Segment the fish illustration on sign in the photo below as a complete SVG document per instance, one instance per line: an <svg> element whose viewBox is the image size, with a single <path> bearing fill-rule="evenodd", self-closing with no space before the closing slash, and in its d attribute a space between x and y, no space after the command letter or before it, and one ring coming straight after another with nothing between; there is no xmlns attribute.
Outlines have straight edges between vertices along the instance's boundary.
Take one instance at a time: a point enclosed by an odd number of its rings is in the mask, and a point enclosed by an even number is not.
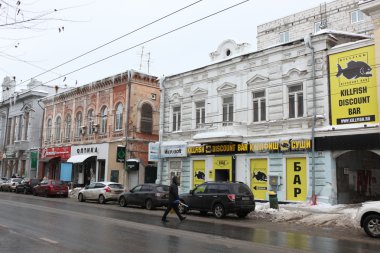
<svg viewBox="0 0 380 253"><path fill-rule="evenodd" d="M253 173L253 178L254 178L258 181L267 181L267 175L264 173L260 171L256 172L258 173L254 172Z"/></svg>
<svg viewBox="0 0 380 253"><path fill-rule="evenodd" d="M196 178L200 180L204 180L205 179L205 175L202 171L198 171L195 175Z"/></svg>
<svg viewBox="0 0 380 253"><path fill-rule="evenodd" d="M347 68L343 69L342 68L339 63L338 65L337 63L338 71L336 77L343 75L345 78L350 79L362 77L370 77L373 75L370 73L372 69L367 63L361 61L351 61L347 63Z"/></svg>

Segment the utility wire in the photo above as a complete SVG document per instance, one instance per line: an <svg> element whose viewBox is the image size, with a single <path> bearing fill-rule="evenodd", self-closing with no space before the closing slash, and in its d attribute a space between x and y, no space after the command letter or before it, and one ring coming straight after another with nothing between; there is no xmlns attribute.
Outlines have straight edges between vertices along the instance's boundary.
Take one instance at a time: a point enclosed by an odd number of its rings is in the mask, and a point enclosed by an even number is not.
<svg viewBox="0 0 380 253"><path fill-rule="evenodd" d="M64 62L39 74L19 84L19 85L24 83L34 78L38 77L47 73L53 70L69 63L78 59L95 51L123 38L143 29L156 23L169 17L186 9L203 1L204 0L199 0L197 1L192 3L188 5L166 15L153 21L146 24L129 32L110 41L105 43L78 56ZM54 80L48 81L50 82L56 80L55 78ZM110 58L111 57L107 57L106 59ZM69 74L74 73L73 71ZM87 65L89 66L93 65L92 63L91 65Z"/></svg>

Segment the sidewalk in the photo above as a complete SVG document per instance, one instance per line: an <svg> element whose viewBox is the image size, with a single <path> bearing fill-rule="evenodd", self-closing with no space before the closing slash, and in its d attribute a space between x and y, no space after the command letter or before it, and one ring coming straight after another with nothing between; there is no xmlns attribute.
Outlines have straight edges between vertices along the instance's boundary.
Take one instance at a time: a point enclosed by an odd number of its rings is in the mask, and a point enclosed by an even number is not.
<svg viewBox="0 0 380 253"><path fill-rule="evenodd" d="M269 208L269 203L257 203L255 212L251 213L249 217L260 218L264 218L276 222L286 222L305 225L323 227L328 227L355 228L360 228L355 219L356 213L361 204L341 205L330 205L321 203L313 206L307 203L293 204L279 204L279 210Z"/></svg>

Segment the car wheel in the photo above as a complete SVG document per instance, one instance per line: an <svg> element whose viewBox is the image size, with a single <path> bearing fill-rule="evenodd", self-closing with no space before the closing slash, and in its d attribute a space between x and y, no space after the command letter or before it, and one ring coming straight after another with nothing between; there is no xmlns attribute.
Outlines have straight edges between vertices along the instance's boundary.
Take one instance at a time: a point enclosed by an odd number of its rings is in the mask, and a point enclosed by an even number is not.
<svg viewBox="0 0 380 253"><path fill-rule="evenodd" d="M248 212L237 212L237 216L240 218L245 218L248 214Z"/></svg>
<svg viewBox="0 0 380 253"><path fill-rule="evenodd" d="M363 225L365 231L370 237L379 238L380 238L380 215L374 214L372 214L365 218Z"/></svg>
<svg viewBox="0 0 380 253"><path fill-rule="evenodd" d="M23 190L23 194L27 195L26 194L28 193L27 188L24 188Z"/></svg>
<svg viewBox="0 0 380 253"><path fill-rule="evenodd" d="M125 198L126 197L121 197L119 200L119 205L122 207L126 207L127 206L127 202Z"/></svg>
<svg viewBox="0 0 380 253"><path fill-rule="evenodd" d="M218 203L214 205L213 212L215 217L218 218L222 218L226 215L225 210L223 205L219 203Z"/></svg>
<svg viewBox="0 0 380 253"><path fill-rule="evenodd" d="M81 192L78 196L78 201L80 202L84 202L84 197L82 193Z"/></svg>
<svg viewBox="0 0 380 253"><path fill-rule="evenodd" d="M17 193L18 195L19 192L17 188L15 188L15 193Z"/></svg>
<svg viewBox="0 0 380 253"><path fill-rule="evenodd" d="M36 190L33 189L32 192L34 196L37 196L37 194Z"/></svg>
<svg viewBox="0 0 380 253"><path fill-rule="evenodd" d="M152 210L153 208L153 203L151 199L147 199L145 202L145 208L148 210Z"/></svg>
<svg viewBox="0 0 380 253"><path fill-rule="evenodd" d="M182 214L186 214L188 212L188 208L183 205L179 204L181 205L178 205L179 212ZM181 202L181 203L186 204L182 199Z"/></svg>
<svg viewBox="0 0 380 253"><path fill-rule="evenodd" d="M105 204L105 197L102 195L100 195L98 199L98 203L101 204Z"/></svg>

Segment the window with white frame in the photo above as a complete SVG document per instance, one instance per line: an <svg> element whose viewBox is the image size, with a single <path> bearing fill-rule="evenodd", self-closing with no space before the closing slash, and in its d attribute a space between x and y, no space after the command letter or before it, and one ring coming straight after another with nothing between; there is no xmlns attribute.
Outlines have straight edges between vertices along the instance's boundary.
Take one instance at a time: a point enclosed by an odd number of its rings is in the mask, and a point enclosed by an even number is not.
<svg viewBox="0 0 380 253"><path fill-rule="evenodd" d="M285 43L290 41L289 36L289 31L283 31L285 32L280 32L279 37L280 35L280 43Z"/></svg>
<svg viewBox="0 0 380 253"><path fill-rule="evenodd" d="M257 91L252 93L253 101L253 122L258 122L267 120L266 119L266 102L265 91Z"/></svg>
<svg viewBox="0 0 380 253"><path fill-rule="evenodd" d="M58 116L56 119L55 130L55 140L58 141L59 141L61 136L60 137L61 133L61 117Z"/></svg>
<svg viewBox="0 0 380 253"><path fill-rule="evenodd" d="M101 134L105 134L107 131L107 107L105 106L103 106L101 110L101 121L100 132Z"/></svg>
<svg viewBox="0 0 380 253"><path fill-rule="evenodd" d="M123 114L123 105L120 103L118 103L116 107L115 120L115 130L117 131L122 130Z"/></svg>
<svg viewBox="0 0 380 253"><path fill-rule="evenodd" d="M199 101L195 103L195 108L196 128L200 128L200 127L204 126L205 122L205 101Z"/></svg>
<svg viewBox="0 0 380 253"><path fill-rule="evenodd" d="M223 126L230 125L232 124L233 120L233 97L231 96L232 97L227 97L223 98L223 116L222 120L223 122Z"/></svg>
<svg viewBox="0 0 380 253"><path fill-rule="evenodd" d="M71 116L69 113L66 117L65 122L65 139L68 140L70 139L71 135Z"/></svg>
<svg viewBox="0 0 380 253"><path fill-rule="evenodd" d="M28 112L27 111L24 115L24 135L23 133L24 140L28 140L28 129L29 121L30 113Z"/></svg>
<svg viewBox="0 0 380 253"><path fill-rule="evenodd" d="M76 129L75 133L77 137L79 137L81 133L82 119L82 113L80 112L78 112L76 116Z"/></svg>
<svg viewBox="0 0 380 253"><path fill-rule="evenodd" d="M173 107L172 124L172 131L179 131L181 128L181 106L175 106Z"/></svg>
<svg viewBox="0 0 380 253"><path fill-rule="evenodd" d="M181 161L178 161L174 160L169 162L169 181L171 184L173 176L177 176L178 177L178 181L180 184L181 180Z"/></svg>
<svg viewBox="0 0 380 253"><path fill-rule="evenodd" d="M303 101L303 88L302 84L298 84L300 85L296 85L288 86L288 90L289 108L289 118L295 118L302 117L303 115L304 110Z"/></svg>
<svg viewBox="0 0 380 253"><path fill-rule="evenodd" d="M354 11L350 13L351 19L351 23L355 23L364 21L364 13L362 11L358 10Z"/></svg>
<svg viewBox="0 0 380 253"><path fill-rule="evenodd" d="M46 139L49 143L51 141L52 133L52 119L48 119L47 124Z"/></svg>
<svg viewBox="0 0 380 253"><path fill-rule="evenodd" d="M327 26L327 20L325 19L314 23L314 33L316 33L323 29L325 29Z"/></svg>
<svg viewBox="0 0 380 253"><path fill-rule="evenodd" d="M94 112L91 108L88 112L87 118L88 124L87 123L88 128L87 133L88 135L92 135L93 134L94 124Z"/></svg>

